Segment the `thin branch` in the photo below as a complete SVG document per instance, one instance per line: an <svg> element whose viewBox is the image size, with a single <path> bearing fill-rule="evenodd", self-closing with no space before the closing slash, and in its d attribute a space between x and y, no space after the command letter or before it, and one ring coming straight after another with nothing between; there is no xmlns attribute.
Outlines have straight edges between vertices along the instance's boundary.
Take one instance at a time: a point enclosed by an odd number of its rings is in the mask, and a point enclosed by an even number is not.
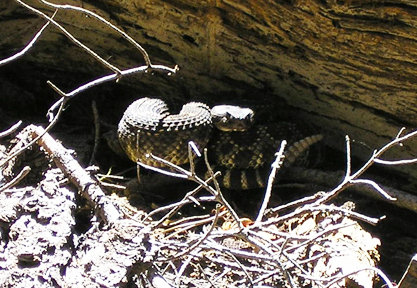
<svg viewBox="0 0 417 288"><path fill-rule="evenodd" d="M92 11L79 7L66 4L62 5L51 3L45 0L39 0L46 5L59 9L67 9L81 12L93 17L97 19L121 35L128 41L138 49L143 56L146 64L148 67L152 68L151 60L150 60L149 56L144 48L126 33L113 24L97 14L92 12Z"/></svg>
<svg viewBox="0 0 417 288"><path fill-rule="evenodd" d="M172 269L176 275L175 276L175 282L178 288L181 281L181 277L184 273L186 269L190 264L192 260L194 257L190 255L181 263L181 266L177 273L175 265L172 264L175 268ZM169 263L173 263L171 260Z"/></svg>
<svg viewBox="0 0 417 288"><path fill-rule="evenodd" d="M357 274L363 271L370 270L374 272L380 276L385 282L386 283L386 287L390 288L394 288L394 287L391 282L388 278L380 269L373 267L365 267L346 274L335 279L328 283L325 287L328 288L335 284L341 280L355 274Z"/></svg>
<svg viewBox="0 0 417 288"><path fill-rule="evenodd" d="M341 224L334 225L329 228L326 228L326 230L319 232L314 235L310 235L310 238L300 243L287 248L286 249L284 245L281 250L286 253L294 252L295 250L299 248L307 245L314 242L318 242L317 239L339 230L355 225L355 223L352 223L346 224L343 223Z"/></svg>
<svg viewBox="0 0 417 288"><path fill-rule="evenodd" d="M4 185L5 186L0 187L0 192L2 192L14 186L20 182L31 170L32 169L28 166L25 166L19 173L19 174L10 181Z"/></svg>
<svg viewBox="0 0 417 288"><path fill-rule="evenodd" d="M356 180L351 180L351 183L354 184L362 184L371 186L371 187L377 191L385 198L391 201L394 201L398 200L396 198L391 196L381 188L382 187L375 182L371 180L363 179L354 179Z"/></svg>
<svg viewBox="0 0 417 288"><path fill-rule="evenodd" d="M189 200L187 194L181 201L157 208L153 210L148 214L144 217L143 222L147 219L161 212L171 209L174 209L168 213L160 220L156 223L152 225L156 227L157 227L161 225L166 220L170 218L183 206L192 202L193 201ZM209 202L213 202L216 200L214 196L208 196L206 197L201 197L198 199L200 202L205 201Z"/></svg>
<svg viewBox="0 0 417 288"><path fill-rule="evenodd" d="M277 256L275 255L274 255L273 251L272 251L266 247L252 236L247 235L249 236L244 235L246 240L252 244L256 247L262 250L266 253L270 255L271 258L281 271L287 283L293 288L295 287L295 284L288 270L285 269L280 262L280 260L273 256ZM267 242L271 242L266 239L263 239L263 241Z"/></svg>
<svg viewBox="0 0 417 288"><path fill-rule="evenodd" d="M0 132L0 138L3 138L13 133L19 128L22 123L21 119L20 121L19 121L8 129L2 132Z"/></svg>
<svg viewBox="0 0 417 288"><path fill-rule="evenodd" d="M99 143L100 133L100 123L99 114L96 101L94 99L92 102L92 109L94 120L94 140L93 151L92 151L89 163L89 166L92 165L95 159L95 156L97 152Z"/></svg>
<svg viewBox="0 0 417 288"><path fill-rule="evenodd" d="M345 178L346 178L350 177L351 173L351 149L350 138L347 134L345 137L346 145L346 171Z"/></svg>
<svg viewBox="0 0 417 288"><path fill-rule="evenodd" d="M173 227L165 228L163 233L167 233L181 229L180 233L190 229L191 228L199 226L214 221L215 217L217 217L224 216L227 212L223 211L217 216L212 216L206 215L206 217L202 219L199 219L195 221L187 220L189 221L184 221L184 223L178 224L175 223ZM166 239L170 239L169 238L173 237L173 233L164 238ZM175 233L178 234L178 232Z"/></svg>
<svg viewBox="0 0 417 288"><path fill-rule="evenodd" d="M118 75L120 75L120 70L116 67L105 60L95 52L81 42L77 39L69 32L51 17L47 15L39 10L27 4L20 0L14 0L22 6L28 9L51 23L61 31L68 39L91 55L93 57L98 60L101 64L114 72Z"/></svg>
<svg viewBox="0 0 417 288"><path fill-rule="evenodd" d="M188 199L189 199L199 192L202 187L200 184L197 188L187 193L181 201L175 205L173 209L168 213L160 220L156 223L155 224L156 227L160 226L163 223L177 213L181 208L184 205L190 202L192 200L188 201ZM211 198L214 200L215 200L215 198ZM209 179L206 182L211 180Z"/></svg>
<svg viewBox="0 0 417 288"><path fill-rule="evenodd" d="M354 179L361 175L361 174L371 166L375 159L377 159L383 155L386 151L392 147L405 141L417 135L417 130L413 132L411 132L401 137L399 137L404 129L403 127L395 139L388 143L380 149L379 150L375 150L368 162L366 162L364 166L360 169L353 175Z"/></svg>
<svg viewBox="0 0 417 288"><path fill-rule="evenodd" d="M32 39L21 51L17 53L12 56L2 60L0 60L0 66L4 65L17 59L21 57L25 54L32 48L35 43L40 37L46 28L49 26L50 22L49 20L35 35ZM57 9L51 17L51 19L53 19L57 12Z"/></svg>
<svg viewBox="0 0 417 288"><path fill-rule="evenodd" d="M283 210L285 210L294 207L301 206L314 202L318 199L324 196L324 192L318 192L311 196L308 196L301 199L296 200L292 202L275 207L270 209L267 213L277 213Z"/></svg>
<svg viewBox="0 0 417 288"><path fill-rule="evenodd" d="M34 144L40 139L48 132L52 129L52 128L57 122L63 110L63 104L61 104L56 115L45 129L42 135L37 135L37 137L31 141L26 145L14 153L10 155L4 159L0 162L0 167L15 157L19 155Z"/></svg>
<svg viewBox="0 0 417 288"><path fill-rule="evenodd" d="M203 275L207 281L208 281L212 288L217 288L205 272L201 265L199 264L197 265L200 271Z"/></svg>
<svg viewBox="0 0 417 288"><path fill-rule="evenodd" d="M390 161L392 160L389 160L375 159L374 162L379 164L388 165L404 165L417 163L417 158L413 159L397 160Z"/></svg>
<svg viewBox="0 0 417 288"><path fill-rule="evenodd" d="M243 272L248 280L249 280L250 286L248 287L253 287L254 285L252 277L249 274L247 270L237 258L236 256L229 252L226 252L226 254L230 256L235 262Z"/></svg>
<svg viewBox="0 0 417 288"><path fill-rule="evenodd" d="M287 141L283 140L281 144L279 151L275 154L276 158L272 165L271 164L272 169L269 176L268 181L267 187L265 193L264 199L258 213L255 223L257 223L261 222L270 199L272 191L273 183L275 179L276 174L278 170L281 167L284 160L284 152Z"/></svg>
<svg viewBox="0 0 417 288"><path fill-rule="evenodd" d="M188 144L188 157L190 165L190 171L193 176L195 173L195 168L194 155L198 156L196 157L201 157L201 154L198 148L194 142L193 141L189 141Z"/></svg>
<svg viewBox="0 0 417 288"><path fill-rule="evenodd" d="M41 137L38 142L39 145L43 147L50 156L52 156L55 163L69 178L72 183L76 186L83 195L83 196L89 200L91 204L98 208L102 219L109 225L113 224L120 219L120 214L118 209L113 204L109 198L107 197L96 179L91 177L90 173L86 172L80 165L63 146L63 145L54 140L41 126L32 126L33 134Z"/></svg>
<svg viewBox="0 0 417 288"><path fill-rule="evenodd" d="M184 174L180 176L177 172L172 174L176 177L187 179L195 182L202 186L207 191L217 198L215 199L226 207L228 211L229 211L241 230L244 228L241 223L237 214L229 203L227 202L222 193L218 193L221 191L217 191L206 182L196 175L194 175L190 172L162 158L150 154L149 156L153 159L169 167L178 172ZM163 171L166 175L166 171L147 165L142 164L144 163L138 163L142 166L146 167L145 166L149 169L156 171ZM216 174L214 174L213 181L215 180Z"/></svg>
<svg viewBox="0 0 417 288"><path fill-rule="evenodd" d="M169 176L179 178L185 179L189 179L190 176L186 174L172 172L159 168L148 165L141 162L137 162L138 165L147 169L152 170L159 173ZM156 159L158 157L156 157L152 155L151 154L152 158ZM166 161L164 164L167 162L169 163L169 162L163 159L160 159ZM186 172L189 172L185 170L183 170ZM163 163L162 161L161 163Z"/></svg>
<svg viewBox="0 0 417 288"><path fill-rule="evenodd" d="M204 159L206 167L210 176L209 179L212 179L213 183L215 187L215 190L217 194L221 194L221 191L219 183L217 179L217 176L221 175L221 172L217 171L215 174L208 160L208 150L206 147L204 150Z"/></svg>
<svg viewBox="0 0 417 288"><path fill-rule="evenodd" d="M346 177L344 179L336 188L329 192L321 199L317 201L317 204L321 204L326 202L333 198L345 189L355 183L356 179L360 177L372 164L378 162L375 160L380 158L387 150L396 145L399 145L403 142L417 135L417 131L411 132L405 135L400 137L400 136L405 129L401 129L394 140L391 141L378 150L373 151L372 155L364 165L353 174ZM377 185L371 185L387 199L391 201L397 200L387 194ZM347 136L347 150L350 151L350 142ZM410 161L410 163L414 163L414 159L412 160L403 160L406 161ZM351 161L349 156L348 162ZM366 184L370 184L369 182ZM350 166L350 164L347 165Z"/></svg>
<svg viewBox="0 0 417 288"><path fill-rule="evenodd" d="M395 139L400 138L402 134L406 129L405 127L402 127L397 134L395 138Z"/></svg>
<svg viewBox="0 0 417 288"><path fill-rule="evenodd" d="M53 111L60 105L69 98L70 98L93 87L110 81L117 80L120 76L116 74L110 74L91 81L78 87L70 92L65 93L50 81L47 82L55 91L63 97L59 99L56 103L49 108L48 113L53 115ZM128 69L119 71L121 76L125 76L138 73L144 73L153 70L161 71L169 73L176 73L180 69L176 65L173 69L163 65L152 65L151 69L147 66L142 66Z"/></svg>
<svg viewBox="0 0 417 288"><path fill-rule="evenodd" d="M215 215L213 221L210 227L207 231L196 243L192 245L187 249L180 253L171 257L163 259L158 259L158 261L166 262L171 261L175 259L178 259L188 254L197 247L208 237L215 227L219 217L220 209L220 205L218 205L216 206Z"/></svg>

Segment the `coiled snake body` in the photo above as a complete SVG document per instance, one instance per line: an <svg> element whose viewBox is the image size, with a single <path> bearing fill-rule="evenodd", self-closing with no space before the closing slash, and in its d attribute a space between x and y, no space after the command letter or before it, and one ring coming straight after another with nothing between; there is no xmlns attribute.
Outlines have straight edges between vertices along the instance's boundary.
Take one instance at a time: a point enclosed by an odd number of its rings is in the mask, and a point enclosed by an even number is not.
<svg viewBox="0 0 417 288"><path fill-rule="evenodd" d="M178 165L188 163L188 142L193 141L200 150L208 146L209 158L211 163L220 166L223 171L222 186L245 189L264 186L268 171L282 140L287 140L288 144L285 155L284 164L288 166L292 164L303 164L308 153L309 147L324 138L320 134L304 137L300 133L294 124L285 122L266 125L256 125L243 132L246 127L240 123L252 123L253 115L245 109L236 106L226 107L226 111L236 109L242 118L237 123L224 126L227 112L222 111L224 107L211 109L203 103L193 102L185 104L179 114L170 115L166 104L161 99L141 98L130 105L125 112L118 126L118 133L120 144L129 158L135 162L139 162L156 167L163 167L161 163L151 158L146 154L152 154ZM228 131L221 131L213 127L213 121L220 129Z"/></svg>

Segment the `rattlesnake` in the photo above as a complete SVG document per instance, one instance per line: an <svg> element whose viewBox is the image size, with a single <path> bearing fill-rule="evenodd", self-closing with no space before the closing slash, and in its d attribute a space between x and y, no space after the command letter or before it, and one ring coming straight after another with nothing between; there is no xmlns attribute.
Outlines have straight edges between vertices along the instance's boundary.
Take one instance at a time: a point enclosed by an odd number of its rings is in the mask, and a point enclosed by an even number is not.
<svg viewBox="0 0 417 288"><path fill-rule="evenodd" d="M324 138L321 134L317 134L305 137L300 133L295 124L286 122L257 125L250 127L253 121L253 114L250 109L236 106L218 106L211 109L205 104L197 102L192 102L185 104L179 114L170 114L166 103L159 99L141 98L130 105L125 112L118 126L118 133L120 144L129 158L135 162L139 162L156 167L164 167L161 163L149 157L149 153L178 165L188 163L188 142L193 141L200 150L208 146L209 159L212 164L218 165L223 172L222 186L246 189L264 185L271 164L283 138L289 142L285 155L284 165L301 164L306 161L309 147ZM213 122L221 129L213 128ZM224 124L231 121L232 125ZM229 117L233 114L238 116Z"/></svg>

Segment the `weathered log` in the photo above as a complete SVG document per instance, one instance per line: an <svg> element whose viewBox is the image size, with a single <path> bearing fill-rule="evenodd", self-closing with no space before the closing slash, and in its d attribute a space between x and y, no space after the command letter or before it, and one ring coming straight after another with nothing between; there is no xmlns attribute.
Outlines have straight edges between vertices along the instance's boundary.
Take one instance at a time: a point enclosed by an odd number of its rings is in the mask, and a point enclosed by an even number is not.
<svg viewBox="0 0 417 288"><path fill-rule="evenodd" d="M327 144L344 151L344 135L348 134L360 144L354 147L354 154L364 159L368 157L373 149L380 147L394 137L402 126L413 128L417 125L417 85L415 80L417 76L417 31L416 24L417 4L413 1L400 0L386 1L275 1L267 0L237 1L221 0L199 1L186 0L170 1L115 0L87 1L62 0L58 2L78 5L92 10L120 26L147 49L153 62L173 66L178 63L181 72L175 77L157 77L139 76L122 79L122 83L154 93L187 99L204 99L210 102L238 102L238 97L258 103L285 102L299 111L296 116L319 127L327 134ZM80 40L115 65L126 68L143 63L140 53L102 24L78 12L63 10L55 17ZM41 67L74 73L109 74L95 60L67 41L53 28L49 28L35 49L24 58L29 62ZM19 6L12 0L0 2L0 58L8 56L27 43L45 22ZM386 157L398 159L413 157L417 154L417 145L411 141L398 149L389 151ZM415 166L410 165L397 168L413 178L417 177ZM135 95L128 95L125 103L138 97ZM52 15L52 8L45 8L47 12Z"/></svg>

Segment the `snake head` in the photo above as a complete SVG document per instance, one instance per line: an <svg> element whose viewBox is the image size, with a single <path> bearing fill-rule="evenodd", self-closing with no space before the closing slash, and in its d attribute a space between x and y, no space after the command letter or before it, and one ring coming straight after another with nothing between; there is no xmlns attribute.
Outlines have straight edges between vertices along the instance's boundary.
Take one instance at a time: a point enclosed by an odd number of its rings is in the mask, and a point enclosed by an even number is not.
<svg viewBox="0 0 417 288"><path fill-rule="evenodd" d="M216 105L211 110L211 115L213 124L220 130L228 132L229 131L245 131L249 129L253 125L254 119L254 111L249 108L243 108L238 106L228 105Z"/></svg>

